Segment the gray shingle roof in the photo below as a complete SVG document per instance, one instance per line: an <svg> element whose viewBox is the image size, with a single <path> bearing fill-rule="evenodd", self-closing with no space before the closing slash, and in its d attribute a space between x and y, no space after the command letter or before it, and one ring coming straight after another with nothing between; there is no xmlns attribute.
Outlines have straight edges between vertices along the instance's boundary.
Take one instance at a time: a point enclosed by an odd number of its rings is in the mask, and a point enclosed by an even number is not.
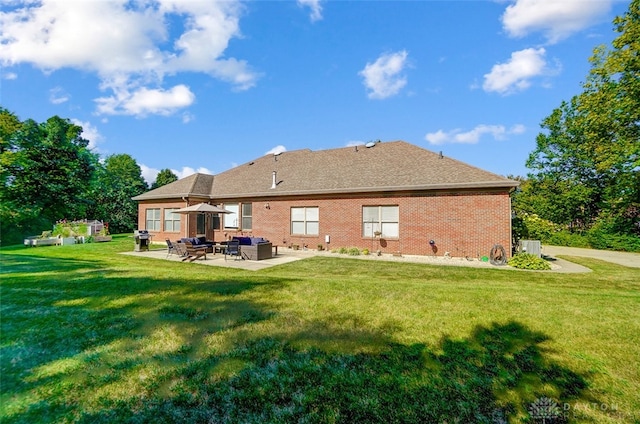
<svg viewBox="0 0 640 424"><path fill-rule="evenodd" d="M134 197L133 200L144 200L189 197L200 197L209 198L211 193L211 189L214 177L213 175L196 173L189 176Z"/></svg>
<svg viewBox="0 0 640 424"><path fill-rule="evenodd" d="M211 199L222 199L300 195L359 193L371 192L477 188L509 188L517 186L517 182L419 147L402 141L376 143L374 147L359 146L317 151L301 150L285 152L277 156L267 155L213 176L207 194ZM139 196L135 200L166 197L173 192L175 198L185 192L183 186L170 187L188 179L199 179L200 194L204 190L205 180L202 173L199 177L189 177ZM272 189L272 171L276 171L277 187Z"/></svg>

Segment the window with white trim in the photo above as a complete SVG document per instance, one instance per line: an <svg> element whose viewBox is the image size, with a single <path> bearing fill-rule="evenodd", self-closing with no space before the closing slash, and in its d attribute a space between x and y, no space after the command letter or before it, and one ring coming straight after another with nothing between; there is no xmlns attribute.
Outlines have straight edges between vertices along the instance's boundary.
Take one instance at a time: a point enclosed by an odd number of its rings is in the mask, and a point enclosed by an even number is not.
<svg viewBox="0 0 640 424"><path fill-rule="evenodd" d="M319 235L319 207L291 207L291 235Z"/></svg>
<svg viewBox="0 0 640 424"><path fill-rule="evenodd" d="M164 208L164 232L180 232L181 226L180 218L182 217L178 214L174 212L179 208Z"/></svg>
<svg viewBox="0 0 640 424"><path fill-rule="evenodd" d="M238 229L239 221L239 204L224 204L224 208L231 213L225 213L223 218L224 222L224 229Z"/></svg>
<svg viewBox="0 0 640 424"><path fill-rule="evenodd" d="M362 236L369 238L379 237L384 238L399 238L399 207L396 205L390 205L388 206L363 206L362 221Z"/></svg>
<svg viewBox="0 0 640 424"><path fill-rule="evenodd" d="M149 231L160 231L161 227L161 212L160 208L150 208L146 210L146 214L145 229Z"/></svg>

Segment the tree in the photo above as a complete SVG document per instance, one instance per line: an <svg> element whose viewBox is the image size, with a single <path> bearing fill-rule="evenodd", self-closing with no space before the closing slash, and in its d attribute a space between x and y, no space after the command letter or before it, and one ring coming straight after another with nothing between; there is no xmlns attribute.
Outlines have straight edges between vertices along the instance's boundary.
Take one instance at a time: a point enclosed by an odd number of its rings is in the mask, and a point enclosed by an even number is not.
<svg viewBox="0 0 640 424"><path fill-rule="evenodd" d="M178 178L171 170L167 168L160 171L150 189L155 189L178 180Z"/></svg>
<svg viewBox="0 0 640 424"><path fill-rule="evenodd" d="M138 218L137 203L130 198L142 193L148 189L147 185L141 174L141 168L132 157L126 154L118 154L107 157L103 167L99 173L93 195L95 202L94 215L98 219L108 221L111 233L131 232L138 227Z"/></svg>
<svg viewBox="0 0 640 424"><path fill-rule="evenodd" d="M640 234L640 4L640 0L633 0L626 15L614 19L614 26L619 35L614 41L611 51L603 46L596 48L590 60L592 67L580 94L565 102L541 123L546 131L537 136L535 149L530 155L526 166L534 171L529 176L531 183L530 190L537 195L534 208L539 215L560 224L566 224L581 231L598 225L609 232L632 234Z"/></svg>
<svg viewBox="0 0 640 424"><path fill-rule="evenodd" d="M72 124L69 120L54 116L42 124L30 119L22 122L13 114L4 108L0 108L0 132L2 140L0 146L1 183L0 198L0 216L4 229L3 239L13 241L29 233L50 229L55 221L65 218L73 219L83 216L86 209L85 194L94 173L98 157L88 150L88 141L81 137L82 127Z"/></svg>

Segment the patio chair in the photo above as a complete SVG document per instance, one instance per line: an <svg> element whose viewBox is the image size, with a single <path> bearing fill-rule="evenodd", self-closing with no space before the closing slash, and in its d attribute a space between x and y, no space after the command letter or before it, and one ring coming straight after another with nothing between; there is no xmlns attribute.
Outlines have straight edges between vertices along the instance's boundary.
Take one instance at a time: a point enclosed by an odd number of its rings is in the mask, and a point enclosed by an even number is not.
<svg viewBox="0 0 640 424"><path fill-rule="evenodd" d="M177 243L173 243L176 253L179 257L183 257L187 256L187 249L185 244L180 242L175 242Z"/></svg>
<svg viewBox="0 0 640 424"><path fill-rule="evenodd" d="M206 260L207 246L195 246L189 242L185 242L184 244L186 248L186 254L182 261L190 260L188 262L192 262L199 258L203 257L204 260Z"/></svg>
<svg viewBox="0 0 640 424"><path fill-rule="evenodd" d="M165 240L168 248L167 253L167 258L172 254L178 254L178 251L176 246L168 239Z"/></svg>
<svg viewBox="0 0 640 424"><path fill-rule="evenodd" d="M227 255L231 256L235 256L235 260L239 259L238 258L242 259L240 251L240 244L239 240L232 240L227 242L227 246L225 250L225 260L227 259Z"/></svg>

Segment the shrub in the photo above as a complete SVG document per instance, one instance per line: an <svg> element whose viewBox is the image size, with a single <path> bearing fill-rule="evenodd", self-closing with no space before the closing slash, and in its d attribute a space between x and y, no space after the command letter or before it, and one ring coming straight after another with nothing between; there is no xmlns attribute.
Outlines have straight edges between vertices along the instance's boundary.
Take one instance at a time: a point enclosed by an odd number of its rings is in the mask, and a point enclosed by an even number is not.
<svg viewBox="0 0 640 424"><path fill-rule="evenodd" d="M362 254L365 255L369 255L370 252L369 249L366 248L362 250Z"/></svg>
<svg viewBox="0 0 640 424"><path fill-rule="evenodd" d="M586 248L592 247L591 246L587 238L583 235L575 233L571 233L567 230L562 230L550 236L548 239L542 240L545 243L553 245Z"/></svg>
<svg viewBox="0 0 640 424"><path fill-rule="evenodd" d="M551 268L549 263L543 259L535 255L527 253L519 253L511 258L507 264L515 268L521 269L538 270L550 270Z"/></svg>
<svg viewBox="0 0 640 424"><path fill-rule="evenodd" d="M354 256L356 256L360 255L360 250L356 247L351 247L353 248L348 249L348 254Z"/></svg>
<svg viewBox="0 0 640 424"><path fill-rule="evenodd" d="M348 253L348 249L346 247L342 247L338 249L338 253L342 254L346 254Z"/></svg>
<svg viewBox="0 0 640 424"><path fill-rule="evenodd" d="M622 234L608 233L598 228L593 228L587 232L586 237L591 247L598 249L610 249L619 251L640 252L640 237L634 235Z"/></svg>
<svg viewBox="0 0 640 424"><path fill-rule="evenodd" d="M526 228L525 232L528 238L534 240L549 240L554 234L559 232L562 230L562 226L556 224L548 220L542 218L535 214L525 214L521 217Z"/></svg>
<svg viewBox="0 0 640 424"><path fill-rule="evenodd" d="M534 214L523 214L521 220L522 228L518 228L514 227L514 236L518 239L525 236L529 239L534 240L539 240L544 244L575 247L588 248L623 251L640 252L640 237L634 234L617 233L615 228L603 221L596 222L594 226L585 232L573 232L565 225L559 225L544 219Z"/></svg>
<svg viewBox="0 0 640 424"><path fill-rule="evenodd" d="M54 236L71 237L75 237L79 236L88 235L88 227L86 223L73 221L74 222L60 221L54 225L53 234Z"/></svg>

